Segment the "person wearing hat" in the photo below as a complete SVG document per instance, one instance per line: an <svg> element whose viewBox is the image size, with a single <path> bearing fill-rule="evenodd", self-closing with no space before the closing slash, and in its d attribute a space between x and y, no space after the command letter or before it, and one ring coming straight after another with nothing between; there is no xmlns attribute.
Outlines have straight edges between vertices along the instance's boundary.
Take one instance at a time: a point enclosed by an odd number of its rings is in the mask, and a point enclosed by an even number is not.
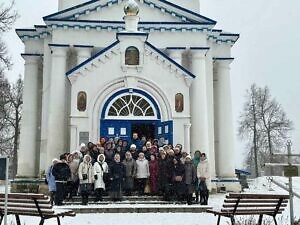
<svg viewBox="0 0 300 225"><path fill-rule="evenodd" d="M80 191L82 199L82 203L83 205L87 205L88 203L88 198L90 193L92 189L93 179L93 168L91 163L92 159L90 155L84 155L83 162L81 162L79 166L78 173L80 185Z"/></svg>
<svg viewBox="0 0 300 225"><path fill-rule="evenodd" d="M118 153L114 155L114 160L109 167L109 175L111 182L111 186L110 191L111 197L113 201L121 201L122 199L122 194L123 184L125 180L126 171L124 164L123 165L120 161L120 156Z"/></svg>
<svg viewBox="0 0 300 225"><path fill-rule="evenodd" d="M200 200L200 204L203 205L207 205L208 203L209 194L210 186L210 175L209 164L205 153L201 153L200 162L198 165L197 170L197 175L199 183Z"/></svg>
<svg viewBox="0 0 300 225"><path fill-rule="evenodd" d="M136 177L137 167L136 162L132 157L132 155L130 151L127 151L125 154L125 158L123 161L124 167L125 165L126 172L126 176L125 180L124 189L126 195L130 196L134 188L134 178Z"/></svg>
<svg viewBox="0 0 300 225"><path fill-rule="evenodd" d="M56 192L54 200L55 201L55 205L63 205L63 201L65 196L65 192L67 189L67 182L71 176L71 172L69 166L66 162L65 154L62 154L60 157L60 161L54 165L52 170L52 174L55 178L56 188Z"/></svg>
<svg viewBox="0 0 300 225"><path fill-rule="evenodd" d="M138 155L139 153L138 152L135 144L131 144L130 146L130 150L129 150L131 154L133 159L136 160L138 159Z"/></svg>
<svg viewBox="0 0 300 225"><path fill-rule="evenodd" d="M145 157L145 156L143 152L140 152L139 155L138 159L136 160L137 168L136 179L137 177L138 193L139 195L143 195L144 193L145 187L148 179L150 175L149 166L148 160Z"/></svg>
<svg viewBox="0 0 300 225"><path fill-rule="evenodd" d="M173 188L175 195L175 200L181 202L184 200L185 192L185 168L180 159L176 158L174 158L173 161L174 165L173 170Z"/></svg>
<svg viewBox="0 0 300 225"><path fill-rule="evenodd" d="M103 201L103 194L106 188L106 183L105 183L108 176L108 165L105 161L105 156L104 154L100 154L97 159L97 163L96 161L93 168L94 179L95 181L94 183L95 195L96 197L95 202L99 201Z"/></svg>
<svg viewBox="0 0 300 225"><path fill-rule="evenodd" d="M185 169L185 174L184 178L187 192L186 198L187 200L187 204L190 205L192 204L192 196L195 189L195 184L197 176L197 174L196 169L193 163L190 155L188 155L185 157L185 161L184 165Z"/></svg>
<svg viewBox="0 0 300 225"><path fill-rule="evenodd" d="M53 167L53 166L59 162L59 160L57 159L53 159L52 162L51 166L48 169L46 173L46 179L48 186L50 197L50 201L52 206L54 202L54 198L56 191L56 187L55 178L52 173Z"/></svg>

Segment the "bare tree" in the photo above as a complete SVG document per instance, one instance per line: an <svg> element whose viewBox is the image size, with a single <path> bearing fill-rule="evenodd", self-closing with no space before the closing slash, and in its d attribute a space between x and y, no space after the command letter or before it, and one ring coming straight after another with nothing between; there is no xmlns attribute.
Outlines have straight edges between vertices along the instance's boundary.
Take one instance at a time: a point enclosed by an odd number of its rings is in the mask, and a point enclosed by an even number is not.
<svg viewBox="0 0 300 225"><path fill-rule="evenodd" d="M12 64L11 65L11 60L8 54L7 46L6 45L4 41L2 40L3 34L10 30L18 17L17 11L15 10L14 9L14 0L8 5L3 4L5 3L0 3L0 72L3 72L5 68L10 68Z"/></svg>
<svg viewBox="0 0 300 225"><path fill-rule="evenodd" d="M277 102L275 98L271 98L270 92L268 87L261 88L253 84L249 90L247 90L246 100L243 111L240 116L239 127L239 135L242 139L246 139L248 143L248 149L250 149L250 154L247 154L246 164L249 165L254 162L255 167L254 168L255 176L258 176L259 172L259 168L263 167L264 163L273 161L272 153L276 152L280 152L286 141L289 133L292 129L292 122L287 117L281 105Z"/></svg>
<svg viewBox="0 0 300 225"><path fill-rule="evenodd" d="M254 160L254 166L255 176L258 176L259 172L258 165L258 136L260 135L259 122L259 110L257 94L258 94L258 89L257 87L254 83L248 91L247 89L246 99L247 99L244 105L243 111L241 115L240 114L239 129L239 136L243 139L247 139L247 141L252 143L250 146L250 154L248 155L253 163Z"/></svg>

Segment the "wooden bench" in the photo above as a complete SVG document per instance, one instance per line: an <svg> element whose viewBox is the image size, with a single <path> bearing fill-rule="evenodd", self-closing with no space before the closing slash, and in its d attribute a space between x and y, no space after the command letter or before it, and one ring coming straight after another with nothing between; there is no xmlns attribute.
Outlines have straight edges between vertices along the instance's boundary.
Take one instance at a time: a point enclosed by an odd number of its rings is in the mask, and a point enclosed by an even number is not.
<svg viewBox="0 0 300 225"><path fill-rule="evenodd" d="M60 225L60 217L69 216L73 216L77 215L72 210L54 209L51 204L48 196L41 194L22 194L17 193L15 194L8 194L8 200L7 215L15 215L17 225L21 225L20 219L19 215L26 216L35 216L41 218L39 225L43 225L45 220L52 218L57 218L58 225ZM5 195L0 192L0 225L1 225L2 221L4 217Z"/></svg>
<svg viewBox="0 0 300 225"><path fill-rule="evenodd" d="M272 216L276 225L277 225L276 216L277 215L282 213L287 205L288 201L289 195L264 194L257 194L235 193L231 193L226 196L222 208L219 210L207 210L208 213L211 213L218 217L217 225L221 224L220 223L221 216L223 216L231 219L231 224L234 225L235 223L235 216L250 215L259 215L258 224L261 225L262 223L263 215Z"/></svg>

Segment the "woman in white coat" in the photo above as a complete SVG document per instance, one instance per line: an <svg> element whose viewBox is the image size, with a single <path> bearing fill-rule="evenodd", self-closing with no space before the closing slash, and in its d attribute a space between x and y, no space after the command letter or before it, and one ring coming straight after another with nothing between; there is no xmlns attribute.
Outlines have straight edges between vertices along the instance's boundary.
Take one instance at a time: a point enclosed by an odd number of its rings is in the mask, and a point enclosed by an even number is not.
<svg viewBox="0 0 300 225"><path fill-rule="evenodd" d="M209 164L205 153L201 153L200 162L197 167L197 177L199 181L200 202L201 205L206 205L208 204L208 200L210 187L210 173Z"/></svg>
<svg viewBox="0 0 300 225"><path fill-rule="evenodd" d="M88 197L92 188L93 180L93 170L91 162L91 158L90 155L85 155L83 161L84 162L81 162L79 166L78 173L80 185L80 190L82 198L82 203L83 205L87 205L88 201Z"/></svg>
<svg viewBox="0 0 300 225"><path fill-rule="evenodd" d="M95 201L103 201L103 193L105 189L105 180L107 179L108 175L108 165L105 161L105 156L104 154L100 154L97 159L97 162L94 163L94 168L93 173L94 171L94 177L95 181L94 186L96 197Z"/></svg>

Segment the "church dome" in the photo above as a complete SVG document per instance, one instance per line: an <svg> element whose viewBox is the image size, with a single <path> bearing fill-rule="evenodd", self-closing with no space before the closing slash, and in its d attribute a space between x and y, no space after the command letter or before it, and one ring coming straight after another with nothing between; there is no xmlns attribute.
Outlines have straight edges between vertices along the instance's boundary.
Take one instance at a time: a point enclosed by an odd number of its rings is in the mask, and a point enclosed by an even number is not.
<svg viewBox="0 0 300 225"><path fill-rule="evenodd" d="M133 0L129 0L125 5L124 7L124 11L126 16L134 16L138 15L139 11L139 7L137 3Z"/></svg>

